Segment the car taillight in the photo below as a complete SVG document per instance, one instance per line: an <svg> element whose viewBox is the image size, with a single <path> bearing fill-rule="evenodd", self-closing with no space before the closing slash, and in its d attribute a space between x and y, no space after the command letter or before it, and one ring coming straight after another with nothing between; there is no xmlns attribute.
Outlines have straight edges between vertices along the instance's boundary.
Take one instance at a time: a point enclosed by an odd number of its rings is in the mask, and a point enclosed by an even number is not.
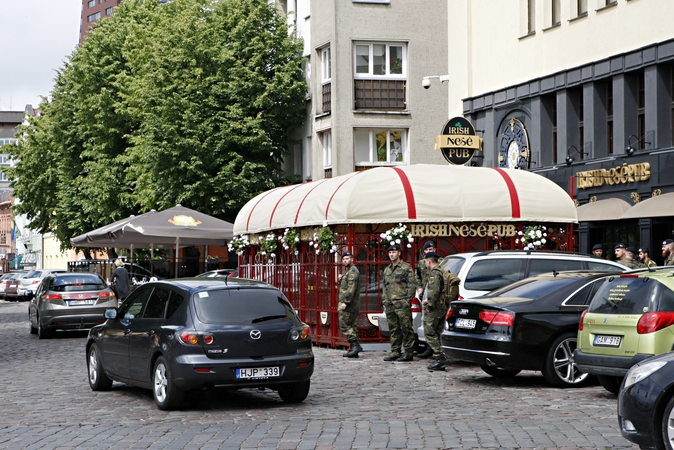
<svg viewBox="0 0 674 450"><path fill-rule="evenodd" d="M59 294L48 294L43 296L43 300L52 301L58 300L62 300L62 296Z"/></svg>
<svg viewBox="0 0 674 450"><path fill-rule="evenodd" d="M418 298L414 297L413 296L411 303L411 312L416 313L418 313L422 311L421 304Z"/></svg>
<svg viewBox="0 0 674 450"><path fill-rule="evenodd" d="M452 310L454 309L450 307L448 310L447 314L446 315L446 320L449 320L452 315Z"/></svg>
<svg viewBox="0 0 674 450"><path fill-rule="evenodd" d="M588 311L587 309L585 310L584 310L580 317L579 323L578 330L581 331L584 329L584 318L586 315Z"/></svg>
<svg viewBox="0 0 674 450"><path fill-rule="evenodd" d="M198 334L195 333L185 332L178 335L179 340L184 344L191 345L196 345L199 343L199 339Z"/></svg>
<svg viewBox="0 0 674 450"><path fill-rule="evenodd" d="M105 291L100 293L99 298L104 298L115 297L115 295L113 292L109 292Z"/></svg>
<svg viewBox="0 0 674 450"><path fill-rule="evenodd" d="M30 284L36 284L40 283L41 280L35 280Z"/></svg>
<svg viewBox="0 0 674 450"><path fill-rule="evenodd" d="M514 313L506 312L502 311L486 310L482 310L479 314L479 319L491 325L498 326L514 326Z"/></svg>
<svg viewBox="0 0 674 450"><path fill-rule="evenodd" d="M650 312L641 316L637 324L637 334L643 334L652 333L668 327L674 324L674 312Z"/></svg>
<svg viewBox="0 0 674 450"><path fill-rule="evenodd" d="M230 272L228 275L228 277L234 277L234 272Z"/></svg>
<svg viewBox="0 0 674 450"><path fill-rule="evenodd" d="M300 335L300 339L302 340L306 340L310 335L310 330L309 326L304 326L301 331Z"/></svg>

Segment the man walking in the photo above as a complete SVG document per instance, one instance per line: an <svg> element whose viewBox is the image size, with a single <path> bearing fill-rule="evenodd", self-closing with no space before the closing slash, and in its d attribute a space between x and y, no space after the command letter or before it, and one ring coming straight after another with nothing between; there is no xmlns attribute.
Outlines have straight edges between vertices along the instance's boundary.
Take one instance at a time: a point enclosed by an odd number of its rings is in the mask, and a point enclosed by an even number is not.
<svg viewBox="0 0 674 450"><path fill-rule="evenodd" d="M386 361L413 361L414 336L415 336L412 324L411 301L416 289L416 282L414 272L410 264L403 262L400 258L400 245L392 244L388 249L388 253L391 263L384 271L383 280L384 284L382 298L383 304L386 310L386 317L389 325L391 346L391 354L383 359ZM401 347L405 349L401 355Z"/></svg>
<svg viewBox="0 0 674 450"><path fill-rule="evenodd" d="M445 270L440 267L438 263L439 256L434 252L430 252L425 254L424 262L429 270L429 274L422 304L424 308L424 314L423 318L424 332L428 346L434 362L427 367L430 370L443 370L447 364L446 357L442 351L440 338L445 326L446 316L449 304L446 304L443 295L445 288Z"/></svg>
<svg viewBox="0 0 674 450"><path fill-rule="evenodd" d="M342 357L358 358L358 353L363 350L359 343L358 339L357 320L360 309L360 292L359 288L360 278L360 272L353 263L353 254L348 251L342 252L342 264L345 270L339 277L340 285L339 303L338 308L340 329L347 339L350 345L349 349Z"/></svg>

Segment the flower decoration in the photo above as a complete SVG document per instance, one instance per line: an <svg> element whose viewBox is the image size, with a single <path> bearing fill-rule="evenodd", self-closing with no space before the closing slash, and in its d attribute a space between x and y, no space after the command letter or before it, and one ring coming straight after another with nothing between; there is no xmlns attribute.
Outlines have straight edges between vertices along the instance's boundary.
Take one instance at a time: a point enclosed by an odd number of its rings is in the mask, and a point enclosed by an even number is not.
<svg viewBox="0 0 674 450"><path fill-rule="evenodd" d="M207 255L207 259L219 259L219 257L217 256L213 256L209 254Z"/></svg>
<svg viewBox="0 0 674 450"><path fill-rule="evenodd" d="M285 250L290 250L293 254L298 255L298 248L300 240L299 234L296 229L292 228L286 228L283 235L280 238L282 245Z"/></svg>
<svg viewBox="0 0 674 450"><path fill-rule="evenodd" d="M228 250L231 252L236 252L239 256L243 254L246 248L250 246L248 235L243 235L239 236L234 236L233 239L228 242Z"/></svg>
<svg viewBox="0 0 674 450"><path fill-rule="evenodd" d="M519 236L515 241L517 243L521 242L522 246L524 250L533 250L542 248L546 241L547 234L545 226L539 225L534 226L527 226L516 234Z"/></svg>
<svg viewBox="0 0 674 450"><path fill-rule="evenodd" d="M274 233L271 233L260 239L260 252L266 259L268 261L276 256L275 253L278 247L278 242L277 237Z"/></svg>
<svg viewBox="0 0 674 450"><path fill-rule="evenodd" d="M325 254L330 253L335 253L337 250L337 246L335 240L335 236L336 236L328 226L327 221L325 221L321 229L314 233L313 238L308 244L315 249L316 254L323 253Z"/></svg>
<svg viewBox="0 0 674 450"><path fill-rule="evenodd" d="M411 243L415 241L411 233L404 224L400 223L397 226L385 232L380 234L381 240L388 242L389 245L396 244L402 245L402 242L407 241L407 249L412 247Z"/></svg>

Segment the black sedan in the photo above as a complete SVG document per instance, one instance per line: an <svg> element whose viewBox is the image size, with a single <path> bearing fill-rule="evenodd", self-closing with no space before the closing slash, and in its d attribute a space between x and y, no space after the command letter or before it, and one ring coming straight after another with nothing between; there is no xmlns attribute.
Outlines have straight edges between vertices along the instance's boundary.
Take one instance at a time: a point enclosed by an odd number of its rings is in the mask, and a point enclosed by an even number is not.
<svg viewBox="0 0 674 450"><path fill-rule="evenodd" d="M110 309L105 312L106 322L90 330L86 347L88 378L91 389L95 391L110 390L113 380L152 390L155 402L160 409L178 408L189 390L217 387L233 389L248 388L268 388L277 391L282 400L293 403L301 402L307 397L314 366L314 359L309 327L300 321L293 307L277 288L257 281L232 278L192 278L147 283L135 289L118 309Z"/></svg>
<svg viewBox="0 0 674 450"><path fill-rule="evenodd" d="M628 372L619 392L618 403L618 421L622 435L628 440L639 445L643 449L649 448L658 449L672 449L674 445L674 351L644 360L631 368Z"/></svg>
<svg viewBox="0 0 674 450"><path fill-rule="evenodd" d="M583 386L590 382L588 374L580 372L574 363L573 355L576 345L578 324L581 313L586 309L593 295L608 275L621 273L604 271L565 271L539 275L522 280L477 298L452 302L447 317L448 328L441 336L443 351L449 359L460 360L478 363L485 372L495 377L513 377L522 370L541 371L547 382L556 387L568 387Z"/></svg>

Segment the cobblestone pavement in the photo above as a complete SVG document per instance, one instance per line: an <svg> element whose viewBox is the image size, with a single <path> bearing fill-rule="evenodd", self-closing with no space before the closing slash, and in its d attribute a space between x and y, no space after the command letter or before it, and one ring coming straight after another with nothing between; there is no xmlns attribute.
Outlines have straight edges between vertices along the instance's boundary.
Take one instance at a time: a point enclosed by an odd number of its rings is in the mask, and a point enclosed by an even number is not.
<svg viewBox="0 0 674 450"><path fill-rule="evenodd" d="M620 436L616 418L616 398L598 386L565 390L548 387L539 373L528 372L506 381L490 377L474 366L460 363L447 368L445 372L429 372L423 359L407 363L383 362L384 352L366 352L358 359L342 359L342 350L315 348L316 368L309 397L302 404L289 406L283 403L274 391L195 392L181 411L164 412L156 409L150 391L115 383L111 392L94 393L88 387L84 349L86 332L67 333L50 340L39 340L29 333L26 304L0 301L0 449L237 449L459 448L514 449L580 448L591 449L635 448Z"/></svg>

